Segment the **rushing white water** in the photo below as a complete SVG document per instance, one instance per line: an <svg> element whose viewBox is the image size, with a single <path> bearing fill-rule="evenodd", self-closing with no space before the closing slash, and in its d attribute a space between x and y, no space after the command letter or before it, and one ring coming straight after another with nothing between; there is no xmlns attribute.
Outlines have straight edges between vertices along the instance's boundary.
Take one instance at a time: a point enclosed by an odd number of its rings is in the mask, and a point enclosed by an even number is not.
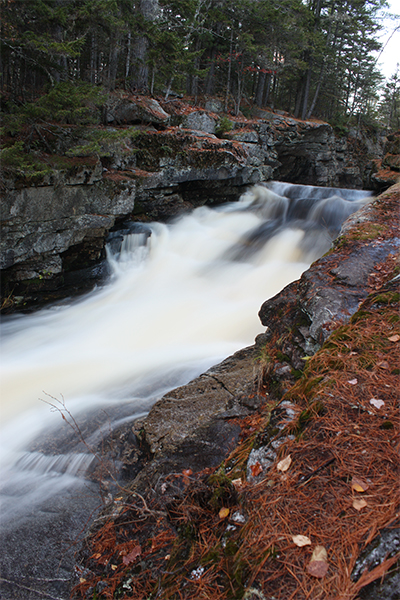
<svg viewBox="0 0 400 600"><path fill-rule="evenodd" d="M1 405L1 441L2 479L6 482L5 505L12 506L15 489L27 476L40 478L48 485L48 477L57 475L51 486L53 491L66 484L91 462L89 458L77 454L46 457L26 451L28 443L46 429L58 426L62 417L39 399L51 396L64 399L67 407L76 418L83 411L127 403L131 419L144 414L151 404L168 389L186 382L236 350L250 344L262 329L257 314L262 302L301 275L308 265L328 248L332 237L322 225L327 208L326 191L318 192L315 188L276 183L272 194L264 187L255 188L238 203L216 210L203 207L169 225L151 224L151 237L135 234L125 239L118 255L108 254L113 274L108 284L79 300L54 306L33 314L5 319L2 326ZM302 207L303 225L299 224L298 215L291 225L288 215L294 211L293 190L296 198L308 201L307 208ZM355 209L362 203L361 196L351 192L350 197ZM329 229L335 209L329 204ZM310 210L316 214L310 227ZM341 208L345 200L334 200ZM314 190L313 202L308 202ZM331 190L331 196L341 192Z"/></svg>

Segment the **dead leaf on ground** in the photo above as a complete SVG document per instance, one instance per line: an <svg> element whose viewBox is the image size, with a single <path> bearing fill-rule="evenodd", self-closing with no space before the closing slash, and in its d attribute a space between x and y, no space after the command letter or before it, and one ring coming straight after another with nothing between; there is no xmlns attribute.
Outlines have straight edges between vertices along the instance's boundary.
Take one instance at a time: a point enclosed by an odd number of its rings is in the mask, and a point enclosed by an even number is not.
<svg viewBox="0 0 400 600"><path fill-rule="evenodd" d="M277 466L277 470L283 472L287 471L289 468L292 462L291 455L289 455L282 460L278 462Z"/></svg>
<svg viewBox="0 0 400 600"><path fill-rule="evenodd" d="M380 409L383 405L384 407L385 402L383 400L379 399L371 398L370 403L370 404L374 406L378 409Z"/></svg>
<svg viewBox="0 0 400 600"><path fill-rule="evenodd" d="M241 478L237 478L237 479L232 480L232 483L237 490L243 486L243 482Z"/></svg>
<svg viewBox="0 0 400 600"><path fill-rule="evenodd" d="M141 548L140 545L136 545L131 552L123 557L123 564L128 565L134 562L139 555L140 557L141 552Z"/></svg>
<svg viewBox="0 0 400 600"><path fill-rule="evenodd" d="M255 464L250 466L250 469L253 477L257 477L263 470L262 465L257 461Z"/></svg>
<svg viewBox="0 0 400 600"><path fill-rule="evenodd" d="M352 480L351 484L353 490L361 493L366 491L369 487L369 485L363 480L357 477L353 477Z"/></svg>
<svg viewBox="0 0 400 600"><path fill-rule="evenodd" d="M311 561L323 561L327 562L327 552L324 546L319 545L317 546L316 546L313 552L311 559Z"/></svg>
<svg viewBox="0 0 400 600"><path fill-rule="evenodd" d="M389 369L390 367L389 363L386 361L381 361L377 363L377 366L382 368L385 369Z"/></svg>
<svg viewBox="0 0 400 600"><path fill-rule="evenodd" d="M396 342L400 340L400 335L396 334L394 335L389 337L388 340L392 342Z"/></svg>
<svg viewBox="0 0 400 600"><path fill-rule="evenodd" d="M219 517L220 519L224 519L227 518L230 512L229 508L226 508L224 507L220 509L219 513Z"/></svg>
<svg viewBox="0 0 400 600"><path fill-rule="evenodd" d="M353 506L358 512L367 506L367 502L363 499L361 499L355 498L353 502Z"/></svg>
<svg viewBox="0 0 400 600"><path fill-rule="evenodd" d="M307 545L311 545L311 540L306 536L300 535L296 535L291 537L295 545L299 546L297 547L302 547Z"/></svg>
<svg viewBox="0 0 400 600"><path fill-rule="evenodd" d="M313 552L310 563L307 566L307 572L314 577L319 578L323 578L326 574L328 570L329 566L327 560L327 554L326 549L322 546L316 546Z"/></svg>

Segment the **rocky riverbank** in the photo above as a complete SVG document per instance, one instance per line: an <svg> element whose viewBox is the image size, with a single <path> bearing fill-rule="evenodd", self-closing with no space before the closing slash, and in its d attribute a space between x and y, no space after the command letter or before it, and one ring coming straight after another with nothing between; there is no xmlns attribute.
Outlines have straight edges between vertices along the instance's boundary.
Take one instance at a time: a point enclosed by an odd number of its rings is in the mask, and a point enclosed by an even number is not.
<svg viewBox="0 0 400 600"><path fill-rule="evenodd" d="M60 132L55 126L44 131L47 152L41 155L42 168L27 177L22 169L4 164L2 175L2 212L0 250L0 267L2 271L2 310L24 309L86 289L107 276L104 261L104 248L108 234L121 226L124 221L166 220L205 203L216 204L237 199L249 185L274 178L292 182L326 186L385 188L398 176L398 163L393 159L397 137L392 144L391 163L381 165L385 172L382 180L377 162L384 156L384 137L373 141L354 131L346 138L338 138L329 124L314 120L301 121L284 114L258 110L250 119L223 115L220 103L214 101L196 107L179 100L168 102L120 94L111 96L103 114L106 125L93 127L63 126Z"/></svg>
<svg viewBox="0 0 400 600"><path fill-rule="evenodd" d="M311 266L301 277L261 307L260 318L267 331L258 337L254 346L240 351L186 386L172 391L154 405L147 417L132 429L136 439L134 457L129 444L121 447L120 458L131 475L117 490L116 496L87 536L77 566L73 598L245 598L249 600L272 598L315 598L395 600L398 587L399 538L394 529L398 523L398 479L396 447L399 442L399 416L397 406L399 383L399 213L400 187L398 183L354 215L345 224L331 251Z"/></svg>

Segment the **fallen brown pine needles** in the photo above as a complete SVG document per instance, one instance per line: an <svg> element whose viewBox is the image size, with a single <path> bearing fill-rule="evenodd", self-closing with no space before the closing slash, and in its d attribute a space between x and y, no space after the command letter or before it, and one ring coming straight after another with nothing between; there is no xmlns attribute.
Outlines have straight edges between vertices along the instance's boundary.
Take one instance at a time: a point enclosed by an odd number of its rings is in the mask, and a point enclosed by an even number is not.
<svg viewBox="0 0 400 600"><path fill-rule="evenodd" d="M134 508L125 508L117 518L113 518L89 541L91 556L82 571L80 584L75 588L75 598L95 598L211 600L243 599L248 600L355 600L365 586L382 577L398 563L398 555L386 556L378 566L367 565L359 578L353 581L352 573L362 551L382 530L394 527L399 521L398 470L399 433L399 295L395 282L370 295L347 325L338 328L315 356L308 360L304 374L284 397L295 405L295 419L286 423L276 461L269 470L257 472L257 477L245 481L246 461L257 435L261 438L269 420L267 408L244 421L245 438L215 474L182 475L173 497L158 498L150 508L165 511L166 515L149 514L144 521ZM280 461L289 457L290 461L279 470ZM306 540L301 546L295 537L300 535ZM316 571L309 567L318 562Z"/></svg>

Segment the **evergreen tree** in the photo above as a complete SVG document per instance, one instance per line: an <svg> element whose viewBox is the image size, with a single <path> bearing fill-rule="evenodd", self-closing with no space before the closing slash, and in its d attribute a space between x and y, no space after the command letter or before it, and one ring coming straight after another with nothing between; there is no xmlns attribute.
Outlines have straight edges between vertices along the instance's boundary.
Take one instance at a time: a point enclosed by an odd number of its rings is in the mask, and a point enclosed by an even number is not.
<svg viewBox="0 0 400 600"><path fill-rule="evenodd" d="M111 90L121 87L135 91L168 94L171 87L194 96L214 94L225 100L225 107L240 111L243 97L261 107L266 105L287 110L305 119L313 114L325 119L362 118L373 113L380 79L373 56L378 49L379 13L386 4L385 0L6 0L0 0L2 8L1 39L1 79L2 97L9 105L31 101L44 93L47 83L51 86L64 81L82 81Z"/></svg>
<svg viewBox="0 0 400 600"><path fill-rule="evenodd" d="M396 131L400 129L400 80L399 65L397 65L396 71L386 83L385 86L382 99L379 108L385 125L389 131Z"/></svg>

